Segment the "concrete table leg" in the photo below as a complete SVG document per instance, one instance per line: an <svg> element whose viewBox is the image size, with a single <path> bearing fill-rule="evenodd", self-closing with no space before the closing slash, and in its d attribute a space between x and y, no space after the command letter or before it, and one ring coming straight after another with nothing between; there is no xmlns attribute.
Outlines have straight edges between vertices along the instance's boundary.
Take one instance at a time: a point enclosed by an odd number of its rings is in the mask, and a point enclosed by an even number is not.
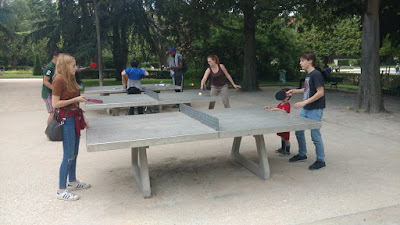
<svg viewBox="0 0 400 225"><path fill-rule="evenodd" d="M254 138L255 138L258 155L259 163L257 164L240 154L239 151L242 137L235 137L234 140L232 148L231 155L232 159L251 171L252 172L261 178L265 180L269 178L270 176L270 172L268 159L265 144L263 135L255 135Z"/></svg>
<svg viewBox="0 0 400 225"><path fill-rule="evenodd" d="M120 110L119 108L112 108L114 109L110 109L112 116L119 116Z"/></svg>
<svg viewBox="0 0 400 225"><path fill-rule="evenodd" d="M151 197L151 193L150 180L148 166L146 148L149 148L147 147L141 147L137 148L133 148L131 149L132 169L134 177L135 180L141 191L144 198L149 198Z"/></svg>
<svg viewBox="0 0 400 225"><path fill-rule="evenodd" d="M210 101L209 104L209 109L214 109L216 101Z"/></svg>
<svg viewBox="0 0 400 225"><path fill-rule="evenodd" d="M112 110L110 109L106 109L106 113L109 115L112 114ZM100 93L100 96L109 96L109 93Z"/></svg>

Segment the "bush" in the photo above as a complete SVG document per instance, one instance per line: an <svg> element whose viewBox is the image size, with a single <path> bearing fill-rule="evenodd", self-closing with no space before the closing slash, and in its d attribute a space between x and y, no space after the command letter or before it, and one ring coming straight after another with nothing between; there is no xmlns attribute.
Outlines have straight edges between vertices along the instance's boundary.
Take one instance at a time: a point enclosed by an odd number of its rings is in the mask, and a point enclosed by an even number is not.
<svg viewBox="0 0 400 225"><path fill-rule="evenodd" d="M188 69L185 74L185 79L198 80L200 81L202 78L204 74L204 71L189 69Z"/></svg>
<svg viewBox="0 0 400 225"><path fill-rule="evenodd" d="M142 62L141 64L140 62L140 67L145 68L150 68L152 65L154 68L158 68L159 67L159 63L157 62Z"/></svg>
<svg viewBox="0 0 400 225"><path fill-rule="evenodd" d="M338 59L338 65L341 66L349 66L349 59Z"/></svg>
<svg viewBox="0 0 400 225"><path fill-rule="evenodd" d="M165 70L147 70L149 73L149 78L154 79L171 79L170 72L171 71Z"/></svg>
<svg viewBox="0 0 400 225"><path fill-rule="evenodd" d="M33 71L33 75L42 75L43 71L42 70L40 61L39 56L38 54L35 54L35 57Z"/></svg>
<svg viewBox="0 0 400 225"><path fill-rule="evenodd" d="M84 71L79 74L81 80L82 79L98 79L99 77L99 70L97 69L91 69ZM103 78L114 78L115 69L103 69Z"/></svg>

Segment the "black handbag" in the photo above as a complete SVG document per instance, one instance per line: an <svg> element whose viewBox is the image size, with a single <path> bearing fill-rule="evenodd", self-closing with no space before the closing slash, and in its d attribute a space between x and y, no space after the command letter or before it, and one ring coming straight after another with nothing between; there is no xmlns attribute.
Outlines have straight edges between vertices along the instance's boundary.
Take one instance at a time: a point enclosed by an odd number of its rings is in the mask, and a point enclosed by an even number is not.
<svg viewBox="0 0 400 225"><path fill-rule="evenodd" d="M59 114L57 109L52 120L48 125L45 131L45 133L51 141L62 141L63 139L63 126L69 112L71 105L69 105L64 117L59 123Z"/></svg>

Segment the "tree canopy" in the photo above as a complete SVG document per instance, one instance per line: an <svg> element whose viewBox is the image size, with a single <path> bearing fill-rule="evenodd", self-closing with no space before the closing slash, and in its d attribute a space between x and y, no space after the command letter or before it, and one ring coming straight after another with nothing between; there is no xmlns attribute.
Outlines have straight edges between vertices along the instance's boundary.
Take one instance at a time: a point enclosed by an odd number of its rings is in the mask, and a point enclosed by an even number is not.
<svg viewBox="0 0 400 225"><path fill-rule="evenodd" d="M235 78L241 81L242 91L257 91L259 79L277 79L279 69L285 69L289 76L295 76L299 70L297 57L301 51L314 50L323 63L330 63L333 58L363 58L367 53L361 47L365 40L366 19L370 19L372 3L376 3L374 14L378 15L369 21L378 21L378 28L371 31L379 34L378 43L378 50L374 53L383 60L391 59L398 54L400 39L399 23L392 22L399 20L400 2L387 0L353 0L345 1L285 0L281 1L227 0L204 1L198 0L104 0L97 1L89 0L2 0L0 4L0 64L17 66L22 65L32 66L36 54L44 61L50 60L49 53L56 49L74 55L80 65L104 59L103 67L115 69L115 78L120 80L120 73L129 63L133 59L160 67L166 65L168 57L166 53L169 47L176 47L183 55L190 68L188 75L199 78L207 67L206 56L210 54L217 54ZM99 20L95 22L96 8ZM96 36L96 27L100 33ZM101 41L99 46L96 37Z"/></svg>

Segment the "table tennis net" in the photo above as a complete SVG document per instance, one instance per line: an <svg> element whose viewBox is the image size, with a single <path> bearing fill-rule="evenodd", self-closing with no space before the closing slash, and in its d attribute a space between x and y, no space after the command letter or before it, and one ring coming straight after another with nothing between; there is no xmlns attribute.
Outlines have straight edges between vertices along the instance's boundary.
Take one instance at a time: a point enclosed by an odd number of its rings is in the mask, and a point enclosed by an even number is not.
<svg viewBox="0 0 400 225"><path fill-rule="evenodd" d="M193 108L184 104L180 104L180 112L181 112L191 117L208 126L212 128L217 131L219 130L219 119L210 115Z"/></svg>
<svg viewBox="0 0 400 225"><path fill-rule="evenodd" d="M149 96L153 98L158 101L159 101L159 94L149 89L146 89L144 93Z"/></svg>

